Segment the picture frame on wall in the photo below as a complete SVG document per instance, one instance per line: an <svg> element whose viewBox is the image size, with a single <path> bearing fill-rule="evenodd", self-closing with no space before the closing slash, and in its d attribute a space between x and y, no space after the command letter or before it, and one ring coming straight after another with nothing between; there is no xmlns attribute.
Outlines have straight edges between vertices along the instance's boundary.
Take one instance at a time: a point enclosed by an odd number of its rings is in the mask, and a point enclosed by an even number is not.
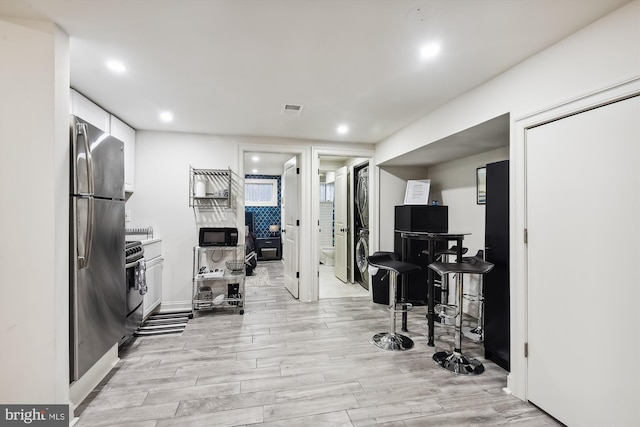
<svg viewBox="0 0 640 427"><path fill-rule="evenodd" d="M423 205L428 204L429 195L430 189L430 182L429 178L424 180L408 180L405 193L404 205Z"/></svg>
<svg viewBox="0 0 640 427"><path fill-rule="evenodd" d="M486 167L481 167L476 169L476 172L477 204L481 205L486 203Z"/></svg>

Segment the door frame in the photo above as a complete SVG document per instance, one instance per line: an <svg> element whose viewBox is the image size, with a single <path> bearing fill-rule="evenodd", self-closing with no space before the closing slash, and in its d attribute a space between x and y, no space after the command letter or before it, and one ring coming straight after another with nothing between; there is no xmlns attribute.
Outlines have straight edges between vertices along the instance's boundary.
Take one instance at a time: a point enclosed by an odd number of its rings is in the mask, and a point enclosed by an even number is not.
<svg viewBox="0 0 640 427"><path fill-rule="evenodd" d="M635 95L640 94L640 78L636 77L589 93L516 119L512 128L510 148L513 167L510 170L510 255L511 261L510 288L511 356L511 371L507 377L507 390L520 399L528 402L527 393L527 360L525 356L525 346L528 341L528 314L527 310L528 278L527 261L528 255L525 234L527 223L526 213L527 209L526 176L527 161L526 156L526 143L527 131L534 127Z"/></svg>
<svg viewBox="0 0 640 427"><path fill-rule="evenodd" d="M311 171L313 171L311 179L311 207L311 224L313 224L313 231L310 237L310 253L312 285L310 288L309 301L317 301L319 297L319 241L318 230L320 203L320 179L319 175L320 163L320 156L339 156L359 158L369 158L369 176L369 250L379 247L378 236L379 218L375 212L379 212L377 191L378 183L379 169L375 162L375 149L366 147L347 147L343 148L313 147L311 154Z"/></svg>

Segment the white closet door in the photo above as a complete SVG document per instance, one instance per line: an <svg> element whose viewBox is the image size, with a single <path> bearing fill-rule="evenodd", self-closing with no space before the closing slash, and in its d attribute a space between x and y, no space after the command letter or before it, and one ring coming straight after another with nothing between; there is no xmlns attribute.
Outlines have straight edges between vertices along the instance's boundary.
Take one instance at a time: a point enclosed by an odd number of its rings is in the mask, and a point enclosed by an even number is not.
<svg viewBox="0 0 640 427"><path fill-rule="evenodd" d="M526 134L528 259L528 322L527 399L569 426L640 426L640 268L640 97L635 97L572 116L528 130Z"/></svg>
<svg viewBox="0 0 640 427"><path fill-rule="evenodd" d="M298 191L300 187L300 177L297 166L298 162L297 157L295 156L285 163L284 184L284 216L285 222L284 245L284 283L285 287L295 298L299 298L299 225L300 199Z"/></svg>
<svg viewBox="0 0 640 427"><path fill-rule="evenodd" d="M348 263L348 245L349 241L348 236L348 194L347 190L348 176L347 167L342 167L336 170L335 179L335 193L334 201L335 205L334 220L334 273L337 278L343 282L347 283L348 279L347 269Z"/></svg>

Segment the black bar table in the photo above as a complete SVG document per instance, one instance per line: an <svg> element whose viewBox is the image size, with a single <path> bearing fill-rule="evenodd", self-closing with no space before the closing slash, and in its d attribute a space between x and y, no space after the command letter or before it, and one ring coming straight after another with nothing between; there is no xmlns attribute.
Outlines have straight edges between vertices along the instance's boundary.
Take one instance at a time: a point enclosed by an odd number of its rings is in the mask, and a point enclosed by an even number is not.
<svg viewBox="0 0 640 427"><path fill-rule="evenodd" d="M402 239L402 261L407 261L407 240L424 240L428 242L427 266L434 262L435 244L439 241L444 241L446 242L455 241L457 247L456 262L462 262L462 243L464 236L472 233L452 233L412 231L406 231L396 230L400 235ZM434 273L432 269L428 269L427 274L427 298L428 346L434 347L434 300L435 296L434 285ZM402 313L402 330L407 332L407 316L406 311ZM407 287L403 286L403 292ZM402 277L403 281L408 279ZM403 293L403 301L405 296Z"/></svg>

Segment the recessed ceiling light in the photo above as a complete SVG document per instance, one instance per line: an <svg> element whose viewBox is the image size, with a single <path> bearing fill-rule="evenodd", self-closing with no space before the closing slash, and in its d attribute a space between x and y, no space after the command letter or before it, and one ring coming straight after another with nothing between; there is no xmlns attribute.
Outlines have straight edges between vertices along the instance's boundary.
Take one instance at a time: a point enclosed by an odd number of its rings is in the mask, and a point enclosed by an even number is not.
<svg viewBox="0 0 640 427"><path fill-rule="evenodd" d="M254 156L253 155L252 160L255 162L259 161L259 157L258 156Z"/></svg>
<svg viewBox="0 0 640 427"><path fill-rule="evenodd" d="M108 69L116 73L123 73L127 70L126 69L125 65L120 61L114 60L109 60L105 62Z"/></svg>
<svg viewBox="0 0 640 427"><path fill-rule="evenodd" d="M258 170L256 169L252 169L252 173L255 174L259 173L258 172Z"/></svg>
<svg viewBox="0 0 640 427"><path fill-rule="evenodd" d="M337 128L337 132L340 134L345 134L349 132L349 127L345 125L339 125Z"/></svg>
<svg viewBox="0 0 640 427"><path fill-rule="evenodd" d="M173 121L174 116L173 115L171 112L167 111L163 112L162 111L159 115L160 120L166 123Z"/></svg>
<svg viewBox="0 0 640 427"><path fill-rule="evenodd" d="M429 59L434 57L437 56L440 51L440 44L436 42L434 42L422 46L420 50L420 57L423 59Z"/></svg>

